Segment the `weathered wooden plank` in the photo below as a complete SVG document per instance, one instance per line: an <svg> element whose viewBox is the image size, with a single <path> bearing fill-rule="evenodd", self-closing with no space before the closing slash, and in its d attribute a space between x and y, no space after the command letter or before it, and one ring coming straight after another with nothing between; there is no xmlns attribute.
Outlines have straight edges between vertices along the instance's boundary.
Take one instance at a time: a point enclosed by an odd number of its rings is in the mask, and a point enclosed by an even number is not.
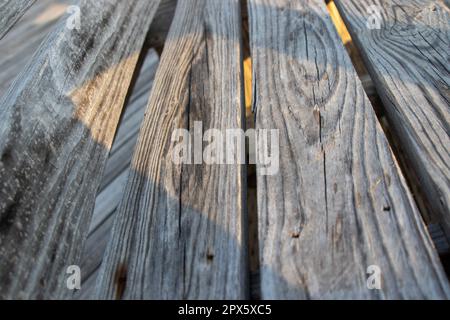
<svg viewBox="0 0 450 320"><path fill-rule="evenodd" d="M313 299L449 298L450 293L448 283L425 227L366 95L327 12L323 0L249 0L251 48L253 60L254 100L257 129L280 129L280 172L271 176L261 176L261 165L258 165L258 195L261 298ZM379 266L381 273L381 290L370 290L367 285L368 266Z"/></svg>
<svg viewBox="0 0 450 320"><path fill-rule="evenodd" d="M96 199L95 207L93 217L91 221L90 233L100 225L111 213L117 209L123 192L123 186L127 179L128 171L132 158L134 149L136 145L140 126L143 120L154 78L159 60L155 51L151 50L147 55L136 83L131 94L130 99L120 123L117 132L104 172L103 180Z"/></svg>
<svg viewBox="0 0 450 320"><path fill-rule="evenodd" d="M422 190L438 219L444 226L450 239L450 71L450 12L438 1L419 0L407 1L347 1L337 1L338 7L346 22L357 46L360 50L379 93L386 107L386 112L394 132L403 145L412 166L416 172L422 185ZM375 26L376 11L379 11L380 29ZM366 11L369 5L373 6L371 13L373 17ZM368 29L371 21L373 29Z"/></svg>
<svg viewBox="0 0 450 320"><path fill-rule="evenodd" d="M23 69L46 36L54 27L59 18L67 13L68 6L77 2L73 0L40 0L32 6L15 26L2 41L0 47L0 87L0 97L5 93L14 80ZM172 20L176 4L176 0L163 0L159 6L157 12L147 35L145 46L151 47L155 46L162 49L166 37Z"/></svg>
<svg viewBox="0 0 450 320"><path fill-rule="evenodd" d="M14 25L33 4L37 0L2 0L0 3L0 41Z"/></svg>
<svg viewBox="0 0 450 320"><path fill-rule="evenodd" d="M152 24L150 28L146 42L147 46L155 48L160 52L164 46L166 38L168 34L174 16L177 3L178 0L162 0L158 9L158 11Z"/></svg>
<svg viewBox="0 0 450 320"><path fill-rule="evenodd" d="M97 197L95 209L92 224L91 222L90 233L85 244L85 248L81 263L81 269L83 272L83 281L88 277L98 268L99 268L104 254L107 243L111 235L112 224L114 219L115 213L120 201L127 179L129 172L125 170L110 183L106 189Z"/></svg>
<svg viewBox="0 0 450 320"><path fill-rule="evenodd" d="M0 104L0 202L0 298L59 298L72 294L66 287L66 268L70 265L77 264L88 229L96 193L125 99L146 34L160 0L113 1L109 0L95 1L81 0L79 4L83 19L79 30L66 28L66 21L61 21L55 31L48 37Z"/></svg>
<svg viewBox="0 0 450 320"><path fill-rule="evenodd" d="M79 299L93 299L95 291L95 281L104 255L105 249L109 239L116 211L122 197L123 191L128 177L130 164L132 159L133 151L137 142L140 125L143 119L151 89L158 62L158 57L152 49L147 56L131 95L117 132L104 173L103 181L100 188L101 192L97 195L93 217L91 223L89 235L85 243L80 267L82 271L82 283L80 292L77 292L74 298Z"/></svg>
<svg viewBox="0 0 450 320"><path fill-rule="evenodd" d="M99 190L100 191L112 181L118 175L130 166L132 156L137 140L140 127L142 123L156 72L157 67L159 63L159 58L156 52L152 49L148 53L141 70L125 111L122 117L120 125L117 130L116 136L110 152L108 161L104 171L104 177Z"/></svg>
<svg viewBox="0 0 450 320"><path fill-rule="evenodd" d="M156 77L148 109L140 135L123 201L120 205L101 270L97 287L98 297L109 299L175 299L233 299L247 297L247 282L246 249L244 216L245 210L244 177L244 165L177 165L173 162L174 142L170 142L175 129L186 128L193 132L194 121L202 121L204 130L212 128L221 130L244 127L244 112L241 47L240 12L239 0L191 0L178 2L173 24L169 33Z"/></svg>
<svg viewBox="0 0 450 320"><path fill-rule="evenodd" d="M431 237L432 238L435 245L436 249L441 256L446 255L450 253L450 244L443 231L439 224L431 224L427 226Z"/></svg>
<svg viewBox="0 0 450 320"><path fill-rule="evenodd" d="M1 40L0 47L0 98L4 95L14 80L29 62L32 56L39 47L40 44L55 26L57 19L64 14L70 0L40 0L33 5L7 35Z"/></svg>
<svg viewBox="0 0 450 320"><path fill-rule="evenodd" d="M79 300L90 299L95 300L95 289L97 277L98 277L103 256L109 240L111 236L111 232L115 216L116 216L116 210L106 217L106 219L91 233L86 241L86 246L89 246L89 250L84 251L89 255L84 255L81 265L83 271L82 276L83 276L82 280L81 289L74 296L74 300Z"/></svg>

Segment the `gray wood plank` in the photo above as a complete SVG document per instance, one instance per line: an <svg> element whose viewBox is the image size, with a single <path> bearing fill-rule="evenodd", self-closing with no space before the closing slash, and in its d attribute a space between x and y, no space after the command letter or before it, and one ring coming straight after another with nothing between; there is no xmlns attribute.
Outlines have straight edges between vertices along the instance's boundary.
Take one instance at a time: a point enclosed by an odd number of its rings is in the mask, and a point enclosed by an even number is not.
<svg viewBox="0 0 450 320"><path fill-rule="evenodd" d="M0 41L14 25L33 4L37 0L0 0Z"/></svg>
<svg viewBox="0 0 450 320"><path fill-rule="evenodd" d="M174 16L177 3L178 0L162 0L158 9L158 11L152 24L150 28L146 42L147 46L155 48L160 52L164 46L166 38L168 34Z"/></svg>
<svg viewBox="0 0 450 320"><path fill-rule="evenodd" d="M96 300L93 295L93 291L94 293L95 291L96 282L99 270L100 269L97 269L90 275L87 278L83 279L82 289L79 291L77 291L77 293L75 297L76 300L83 300L81 301L88 300Z"/></svg>
<svg viewBox="0 0 450 320"><path fill-rule="evenodd" d="M104 173L104 177L100 187L100 192L105 187L119 174L129 167L137 139L140 127L142 123L153 83L154 78L159 61L159 57L153 49L148 53L141 70L125 111L122 117L120 125L117 130L116 136L110 152L109 158Z"/></svg>
<svg viewBox="0 0 450 320"><path fill-rule="evenodd" d="M436 249L441 256L445 255L450 253L450 244L443 231L440 225L436 224L430 224L429 226L428 224L428 229L431 236L435 245Z"/></svg>
<svg viewBox="0 0 450 320"><path fill-rule="evenodd" d="M69 5L76 4L77 0L38 0L26 13L9 33L2 39L0 47L0 87L0 97L3 95L24 67L29 61L41 43L54 27L60 18L66 14ZM163 0L160 5L147 35L145 47L155 47L162 48L170 26L176 4L176 0ZM142 86L141 89L146 90Z"/></svg>
<svg viewBox="0 0 450 320"><path fill-rule="evenodd" d="M40 0L34 4L0 42L0 98L4 95L14 80L29 62L32 56L39 47L41 43L50 32L54 28L58 18L64 14L70 0Z"/></svg>
<svg viewBox="0 0 450 320"><path fill-rule="evenodd" d="M386 107L386 113L397 137L403 145L411 164L420 180L423 192L434 212L436 221L442 223L450 239L450 66L450 11L439 1L417 0L409 1L350 1L337 1L337 5L357 46L360 50L379 93ZM381 29L370 30L366 24L368 15L366 10L368 5L378 6L382 20Z"/></svg>
<svg viewBox="0 0 450 320"><path fill-rule="evenodd" d="M263 299L347 299L448 298L450 294L448 282L430 238L367 97L329 16L322 0L249 0L251 49L253 61L254 101L257 129L280 129L280 172L271 176L260 175L262 165L258 165L258 199L261 295ZM367 285L368 266L377 265L381 273L381 290L370 290Z"/></svg>
<svg viewBox="0 0 450 320"><path fill-rule="evenodd" d="M194 121L202 121L204 130L211 128L221 129L244 128L244 113L240 17L239 1L204 0L179 1L157 73L149 105L133 159L129 179L102 265L97 287L97 297L104 299L233 299L246 297L248 289L247 281L245 216L244 165L175 165L171 159L174 145L171 141L173 130L186 127L192 132Z"/></svg>
<svg viewBox="0 0 450 320"><path fill-rule="evenodd" d="M83 242L86 237L96 194L121 112L146 35L160 0L112 1L108 0L96 1L83 0L79 3L83 19L80 30L68 30L64 19L46 40L0 104L0 260L0 298L60 298L72 294L66 287L66 268L79 262Z"/></svg>
<svg viewBox="0 0 450 320"><path fill-rule="evenodd" d="M136 145L140 126L148 103L148 99L159 60L155 50L150 50L143 64L139 75L130 97L118 129L105 170L101 188L96 200L95 207L88 237L85 243L81 261L82 279L81 290L73 297L77 299L90 299L94 297L96 279L110 235L116 211L121 199L129 173L129 169L135 145Z"/></svg>

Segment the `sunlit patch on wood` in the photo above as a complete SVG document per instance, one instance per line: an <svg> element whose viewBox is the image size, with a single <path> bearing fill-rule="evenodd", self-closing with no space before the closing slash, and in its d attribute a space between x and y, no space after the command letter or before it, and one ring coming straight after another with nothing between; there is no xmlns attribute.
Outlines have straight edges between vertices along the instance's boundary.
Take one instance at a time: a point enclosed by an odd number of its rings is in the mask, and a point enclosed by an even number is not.
<svg viewBox="0 0 450 320"><path fill-rule="evenodd" d="M125 58L116 65L110 67L105 71L91 79L80 88L74 90L69 94L74 105L74 117L83 123L86 127L90 129L91 136L97 143L101 143L108 151L111 147L114 136L110 133L115 131L121 112L110 112L117 108L118 98L121 92L125 94L128 89L128 85L131 80L132 74L126 71L132 70L136 64L139 57L139 53L132 53L129 57ZM115 94L104 94L112 91L110 90L114 90ZM92 108L92 106L98 106L98 108ZM116 80L121 78L121 82Z"/></svg>
<svg viewBox="0 0 450 320"><path fill-rule="evenodd" d="M58 19L64 15L69 5L68 4L56 3L47 8L43 13L36 17L34 21L35 24L40 25L48 23L57 19Z"/></svg>

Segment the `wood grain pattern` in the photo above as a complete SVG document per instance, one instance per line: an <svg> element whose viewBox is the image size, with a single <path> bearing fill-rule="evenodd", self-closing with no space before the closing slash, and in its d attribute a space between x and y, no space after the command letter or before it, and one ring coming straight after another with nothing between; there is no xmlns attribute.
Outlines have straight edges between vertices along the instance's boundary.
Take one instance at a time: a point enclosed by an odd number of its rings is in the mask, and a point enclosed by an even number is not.
<svg viewBox="0 0 450 320"><path fill-rule="evenodd" d="M0 0L0 41L14 25L33 4L37 0Z"/></svg>
<svg viewBox="0 0 450 320"><path fill-rule="evenodd" d="M239 0L190 0L178 2L173 25L168 36L155 81L149 105L133 160L130 176L101 269L97 289L99 298L110 299L234 299L246 297L248 292L246 259L245 202L244 167L240 165L175 165L171 159L174 145L171 141L173 130L186 127L193 133L194 121L202 121L204 130L215 128L220 130L244 127L245 116L243 93L240 14Z"/></svg>
<svg viewBox="0 0 450 320"><path fill-rule="evenodd" d="M147 54L134 87L127 102L127 106L121 119L121 123L117 130L115 138L109 156L108 162L105 168L103 181L99 190L101 191L107 185L118 175L130 166L131 160L136 143L138 135L144 116L145 111L147 106L154 79L159 62L159 57L155 50L151 49Z"/></svg>
<svg viewBox="0 0 450 320"><path fill-rule="evenodd" d="M59 18L64 15L69 4L73 0L39 0L32 6L27 11L24 15L0 42L0 98L3 97L7 90L15 79L29 62L31 58L47 35L54 29Z"/></svg>
<svg viewBox="0 0 450 320"><path fill-rule="evenodd" d="M145 37L160 0L145 0L123 1L114 0L92 1L83 0L79 3L83 19L80 29L69 30L64 20L59 23L55 31L50 34L0 104L0 283L1 287L0 298L61 298L72 294L66 287L66 267L79 262L83 242L87 234L95 197L120 115Z"/></svg>
<svg viewBox="0 0 450 320"><path fill-rule="evenodd" d="M174 17L176 6L178 0L161 0L160 5L150 28L146 42L146 46L154 48L159 52L161 52L163 48Z"/></svg>
<svg viewBox="0 0 450 320"><path fill-rule="evenodd" d="M253 61L254 101L257 129L280 129L280 172L272 176L258 175L259 238L261 271L261 295L263 299L370 299L403 298L449 298L450 292L449 285L425 227L366 95L327 12L323 0L249 0L251 46ZM381 271L381 290L369 290L367 286L367 267L377 264Z"/></svg>
<svg viewBox="0 0 450 320"><path fill-rule="evenodd" d="M109 238L116 211L122 197L129 173L129 169L135 147L137 142L139 130L148 102L159 59L155 51L150 50L143 64L118 128L105 170L101 185L96 200L88 238L85 242L80 267L82 271L82 282L81 289L73 298L78 299L93 299L95 291L95 283Z"/></svg>
<svg viewBox="0 0 450 320"><path fill-rule="evenodd" d="M337 1L338 7L361 53L385 106L390 123L408 155L409 159L421 182L423 192L435 213L437 220L443 224L450 239L450 66L450 11L439 1L417 0L409 1L350 1ZM382 20L381 30L369 30L366 25L368 15L365 9L370 5L378 6Z"/></svg>
<svg viewBox="0 0 450 320"><path fill-rule="evenodd" d="M69 5L76 2L73 0L38 0L26 13L9 33L2 39L0 47L0 98L5 93L12 83L29 61L41 43L50 32L61 17L65 15ZM151 24L144 47L155 47L161 52L171 24L176 5L176 0L162 0Z"/></svg>

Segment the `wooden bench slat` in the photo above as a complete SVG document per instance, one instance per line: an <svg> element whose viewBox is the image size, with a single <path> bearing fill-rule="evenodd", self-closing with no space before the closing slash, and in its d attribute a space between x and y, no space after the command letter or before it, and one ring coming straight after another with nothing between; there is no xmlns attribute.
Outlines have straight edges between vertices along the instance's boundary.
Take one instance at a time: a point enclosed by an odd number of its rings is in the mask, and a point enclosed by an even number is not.
<svg viewBox="0 0 450 320"><path fill-rule="evenodd" d="M152 49L148 53L140 72L127 106L121 120L121 125L118 127L114 141L110 152L108 161L104 171L103 180L99 188L99 192L114 179L117 175L130 166L131 160L136 143L138 134L142 123L156 72L159 62L159 55Z"/></svg>
<svg viewBox="0 0 450 320"><path fill-rule="evenodd" d="M386 107L386 111L392 127L406 152L410 162L419 178L422 185L422 190L438 220L443 224L450 239L450 66L450 12L438 1L419 0L407 1L347 1L337 1L338 7L356 44L360 50L377 89ZM366 11L369 5L375 5L374 9L378 8L381 19L381 29L369 29L367 25L371 12Z"/></svg>
<svg viewBox="0 0 450 320"><path fill-rule="evenodd" d="M48 37L0 104L0 283L1 289L0 298L61 298L72 294L66 287L66 267L78 263L83 242L86 237L96 194L121 112L146 35L160 0L111 1L107 0L93 1L83 0L79 3L82 18L80 29L69 30L65 21L61 21L55 31Z"/></svg>
<svg viewBox="0 0 450 320"><path fill-rule="evenodd" d="M70 0L45 0L40 0L33 5L29 9L17 23L11 31L0 41L0 100L15 79L29 62L33 55L47 35L53 30L59 18L64 14ZM56 1L58 2L59 6L54 6Z"/></svg>
<svg viewBox="0 0 450 320"><path fill-rule="evenodd" d="M127 179L134 148L137 142L140 125L143 119L154 78L159 61L159 57L154 50L150 50L146 57L135 85L132 92L118 128L104 173L101 186L96 199L94 213L91 221L89 235L85 243L80 267L83 272L81 290L74 295L74 299L92 299L95 291L95 280L102 261L105 249L109 239L116 210L120 202Z"/></svg>
<svg viewBox="0 0 450 320"><path fill-rule="evenodd" d="M263 299L328 299L435 298L449 298L450 292L449 285L425 227L367 97L322 1L249 0L251 49L253 58L254 102L257 129L280 129L280 172L272 176L258 175L258 201L261 275L261 294ZM367 269L372 265L379 266L381 273L381 290L369 290ZM259 174L263 166L258 165Z"/></svg>
<svg viewBox="0 0 450 320"><path fill-rule="evenodd" d="M159 52L164 46L166 38L170 29L171 23L173 19L176 7L178 0L161 0L161 2L154 20L150 28L146 42L146 46L154 48Z"/></svg>
<svg viewBox="0 0 450 320"><path fill-rule="evenodd" d="M33 4L37 0L2 0L0 3L0 41L14 25Z"/></svg>
<svg viewBox="0 0 450 320"><path fill-rule="evenodd" d="M236 299L246 297L247 285L246 250L244 216L244 165L175 165L172 160L175 143L170 142L175 129L188 128L192 134L195 121L202 121L204 130L212 128L219 129L244 128L244 114L241 45L240 12L239 1L207 0L179 1L157 73L150 101L132 164L130 176L101 269L97 289L99 299Z"/></svg>

